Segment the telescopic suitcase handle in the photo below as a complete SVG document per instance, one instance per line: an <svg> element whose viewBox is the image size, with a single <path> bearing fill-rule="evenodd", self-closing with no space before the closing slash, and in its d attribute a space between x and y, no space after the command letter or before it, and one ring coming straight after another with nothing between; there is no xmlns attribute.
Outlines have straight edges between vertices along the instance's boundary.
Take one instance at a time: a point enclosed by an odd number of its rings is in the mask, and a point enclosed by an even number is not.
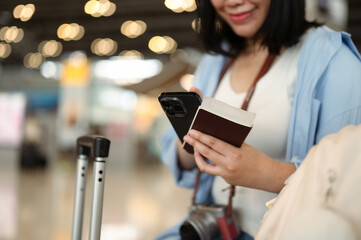
<svg viewBox="0 0 361 240"><path fill-rule="evenodd" d="M77 173L75 195L74 213L73 218L72 240L81 240L83 220L84 201L86 178L88 166L88 159L90 158L94 160L93 183L93 190L91 210L91 215L89 237L90 240L99 240L100 238L102 214L104 187L105 169L105 158L109 156L110 141L102 136L89 134L78 138L76 142L77 146L78 159L77 166Z"/></svg>
<svg viewBox="0 0 361 240"><path fill-rule="evenodd" d="M97 157L102 157L107 158L109 153L110 144L109 140L101 136L97 135L88 135L80 137L77 140L77 151L78 155L84 155L89 156L94 158Z"/></svg>

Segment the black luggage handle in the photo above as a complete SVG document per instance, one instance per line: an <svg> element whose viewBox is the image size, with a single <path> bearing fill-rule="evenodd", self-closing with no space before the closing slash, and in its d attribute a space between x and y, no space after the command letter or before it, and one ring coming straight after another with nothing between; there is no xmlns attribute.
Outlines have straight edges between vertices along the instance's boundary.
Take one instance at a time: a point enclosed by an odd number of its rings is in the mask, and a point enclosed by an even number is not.
<svg viewBox="0 0 361 240"><path fill-rule="evenodd" d="M91 156L92 158L101 157L107 158L109 154L110 142L111 141L101 136L97 135L89 134L91 135L86 135L78 138L77 141L77 151L78 155L82 155Z"/></svg>

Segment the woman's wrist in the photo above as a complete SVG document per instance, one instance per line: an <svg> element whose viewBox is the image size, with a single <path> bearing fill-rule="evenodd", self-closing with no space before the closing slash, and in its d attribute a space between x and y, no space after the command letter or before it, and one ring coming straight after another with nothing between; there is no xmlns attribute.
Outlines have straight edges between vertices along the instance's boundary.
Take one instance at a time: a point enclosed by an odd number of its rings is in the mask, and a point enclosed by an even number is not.
<svg viewBox="0 0 361 240"><path fill-rule="evenodd" d="M262 178L261 176L260 180L262 181L261 185L262 185L261 189L264 190L271 192L278 193L281 191L285 184L284 183L286 179L296 171L295 165L293 163L285 162L280 162L271 158L267 157L270 159L266 159L267 163L263 167L262 175L265 176Z"/></svg>
<svg viewBox="0 0 361 240"><path fill-rule="evenodd" d="M248 170L249 174L244 173L245 177L241 177L238 185L246 187L254 188L270 192L279 193L284 186L284 182L289 176L295 172L296 168L293 163L283 162L278 161L272 158L260 151L246 144L245 143L243 147L249 154L245 157L253 160L249 163L254 166L248 166Z"/></svg>
<svg viewBox="0 0 361 240"><path fill-rule="evenodd" d="M184 170L190 170L195 168L196 166L196 165L193 154L191 154L184 150L181 142L178 139L177 144L177 149L178 163L180 168Z"/></svg>

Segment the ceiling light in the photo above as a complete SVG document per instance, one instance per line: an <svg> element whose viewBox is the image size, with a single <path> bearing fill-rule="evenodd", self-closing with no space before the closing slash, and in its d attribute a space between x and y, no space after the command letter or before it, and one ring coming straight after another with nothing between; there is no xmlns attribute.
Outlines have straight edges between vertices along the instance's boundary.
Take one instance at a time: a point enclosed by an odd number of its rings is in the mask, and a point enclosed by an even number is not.
<svg viewBox="0 0 361 240"><path fill-rule="evenodd" d="M110 2L108 3L110 3L109 7L103 14L103 16L107 17L113 15L115 13L116 9L116 5L114 3Z"/></svg>
<svg viewBox="0 0 361 240"><path fill-rule="evenodd" d="M62 45L60 42L53 40L49 40L51 41L43 41L39 44L38 49L38 51L44 55L46 57L56 57L60 55L62 51Z"/></svg>
<svg viewBox="0 0 361 240"><path fill-rule="evenodd" d="M100 2L98 12L101 15L99 16L103 16L106 11L108 11L108 10L110 7L110 2L107 0L99 0L99 4Z"/></svg>
<svg viewBox="0 0 361 240"><path fill-rule="evenodd" d="M80 28L78 24L72 23L68 25L67 29L71 30L68 32L68 36L67 37L72 40L76 38L75 37L79 34L79 30Z"/></svg>
<svg viewBox="0 0 361 240"><path fill-rule="evenodd" d="M13 41L17 36L17 27L13 26L9 28L8 29L5 33L5 36L4 37L6 42L9 43L13 42Z"/></svg>
<svg viewBox="0 0 361 240"><path fill-rule="evenodd" d="M11 51L11 47L10 44L4 43L0 43L0 58L6 58L10 55Z"/></svg>
<svg viewBox="0 0 361 240"><path fill-rule="evenodd" d="M145 79L152 77L160 73L162 69L162 64L159 60L155 59L149 59L145 60L139 59L131 59L123 57L112 57L111 59L98 61L94 65L94 76L99 79L107 80L120 85L125 85L134 84L140 82Z"/></svg>
<svg viewBox="0 0 361 240"><path fill-rule="evenodd" d="M149 49L156 53L161 54L166 53L170 53L176 50L177 46L177 44L175 40L168 36L162 36L164 37L158 36L154 36L156 37L151 38L148 44Z"/></svg>
<svg viewBox="0 0 361 240"><path fill-rule="evenodd" d="M185 11L190 12L191 12L195 11L197 7L195 1L196 0L183 0L182 7Z"/></svg>
<svg viewBox="0 0 361 240"><path fill-rule="evenodd" d="M14 18L20 19L20 20L24 22L30 20L33 15L35 11L35 7L34 4L30 4L24 5L20 4L14 8L13 13Z"/></svg>
<svg viewBox="0 0 361 240"><path fill-rule="evenodd" d="M148 45L151 50L156 53L162 53L163 51L166 47L167 42L166 41L163 37L159 36L154 36L156 37L152 37L149 42Z"/></svg>
<svg viewBox="0 0 361 240"><path fill-rule="evenodd" d="M19 42L23 39L24 35L24 33L23 29L19 28L17 30L16 36L13 40L14 43L18 43Z"/></svg>
<svg viewBox="0 0 361 240"><path fill-rule="evenodd" d="M77 25L77 34L75 35L73 40L79 40L84 36L85 32L85 30L83 26L79 25Z"/></svg>
<svg viewBox="0 0 361 240"><path fill-rule="evenodd" d="M164 5L165 3L165 6L174 12L179 13L183 12L184 11L191 12L196 10L196 5L195 0L165 0Z"/></svg>
<svg viewBox="0 0 361 240"><path fill-rule="evenodd" d="M84 27L76 23L67 24L65 23L58 27L57 34L57 36L61 39L66 40L64 41L69 41L73 40L74 41L79 40L83 37L85 32Z"/></svg>
<svg viewBox="0 0 361 240"><path fill-rule="evenodd" d="M106 38L102 39L98 38L93 41L91 45L91 51L95 54L99 56L110 56L114 54L117 50L118 47L117 42L109 38Z"/></svg>
<svg viewBox="0 0 361 240"><path fill-rule="evenodd" d="M140 20L134 21L130 21L130 20L123 23L120 30L122 34L130 38L135 38L139 36L145 32L147 25L146 27L146 23Z"/></svg>
<svg viewBox="0 0 361 240"><path fill-rule="evenodd" d="M113 15L116 9L116 5L108 0L90 0L85 4L84 9L85 13L90 15L94 17L99 17L103 16L107 17Z"/></svg>
<svg viewBox="0 0 361 240"><path fill-rule="evenodd" d="M16 43L21 41L22 40L24 35L24 31L20 28L15 27L17 26L8 27L6 26L0 29L0 40L2 40L8 43L12 43L12 42Z"/></svg>
<svg viewBox="0 0 361 240"><path fill-rule="evenodd" d="M98 6L100 5L99 1L95 0L91 0L87 2L84 7L84 10L86 14L92 15L96 13L100 7Z"/></svg>
<svg viewBox="0 0 361 240"><path fill-rule="evenodd" d="M168 36L164 36L163 38L167 41L167 47L164 51L167 53L170 53L176 50L177 46L177 45L176 41L172 38Z"/></svg>
<svg viewBox="0 0 361 240"><path fill-rule="evenodd" d="M164 3L166 7L173 11L176 11L174 10L178 11L179 8L180 10L183 2L182 0L165 0L165 2Z"/></svg>
<svg viewBox="0 0 361 240"><path fill-rule="evenodd" d="M0 40L5 41L5 35L6 31L10 28L6 26L0 29Z"/></svg>
<svg viewBox="0 0 361 240"><path fill-rule="evenodd" d="M24 58L24 62L23 62L25 67L30 68L40 68L41 65L44 61L45 60L41 53L28 53Z"/></svg>
<svg viewBox="0 0 361 240"><path fill-rule="evenodd" d="M23 4L19 4L21 5L18 5L14 8L13 13L14 18L18 19L20 18L22 14L22 10L24 9L24 5Z"/></svg>

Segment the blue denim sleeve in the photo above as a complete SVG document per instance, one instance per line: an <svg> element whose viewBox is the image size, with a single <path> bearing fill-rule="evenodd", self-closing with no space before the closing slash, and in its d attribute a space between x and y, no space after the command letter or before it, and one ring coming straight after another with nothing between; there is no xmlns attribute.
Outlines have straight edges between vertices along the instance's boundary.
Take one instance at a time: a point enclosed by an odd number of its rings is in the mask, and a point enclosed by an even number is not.
<svg viewBox="0 0 361 240"><path fill-rule="evenodd" d="M351 51L344 44L336 54L331 61L328 68L322 77L326 79L319 88L321 90L317 93L316 98L322 99L321 111L320 118L318 122L319 126L316 137L316 144L325 136L332 133L336 133L344 127L351 124L356 125L361 124L361 63L360 58Z"/></svg>
<svg viewBox="0 0 361 240"><path fill-rule="evenodd" d="M296 156L295 156L289 161L295 165L296 169L298 169L303 161L304 160Z"/></svg>
<svg viewBox="0 0 361 240"><path fill-rule="evenodd" d="M175 131L170 127L167 132L162 136L161 140L162 148L161 159L164 164L169 168L174 178L176 183L180 186L188 188L192 188L194 186L194 182L196 174L197 169L189 170L182 170L179 168L177 156L177 142L178 140Z"/></svg>

